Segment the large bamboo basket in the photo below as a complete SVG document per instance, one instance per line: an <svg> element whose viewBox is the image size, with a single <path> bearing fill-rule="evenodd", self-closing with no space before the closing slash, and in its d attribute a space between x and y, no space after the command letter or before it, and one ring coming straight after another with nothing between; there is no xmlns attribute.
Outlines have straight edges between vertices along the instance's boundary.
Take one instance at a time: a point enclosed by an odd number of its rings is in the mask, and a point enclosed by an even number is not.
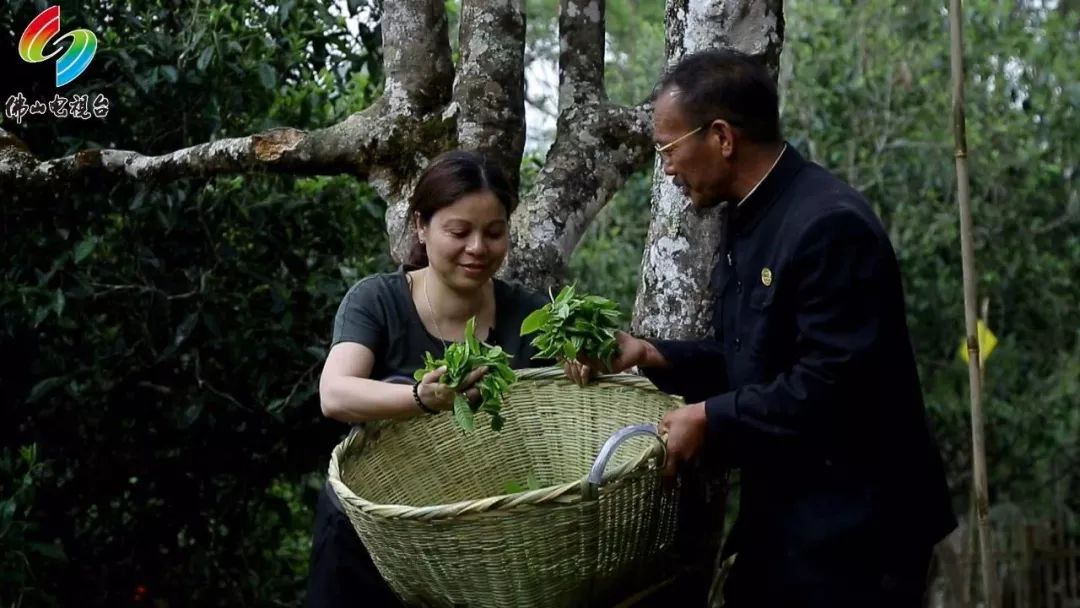
<svg viewBox="0 0 1080 608"><path fill-rule="evenodd" d="M330 483L384 578L407 604L422 606L556 607L606 605L669 576L677 565L674 556L680 483L662 484L658 467L663 459L663 444L655 433L655 422L683 401L659 391L646 379L626 374L605 376L583 389L566 379L561 369L522 370L504 405L506 428L497 433L485 427L465 434L454 426L450 415L422 417L374 427L346 439L334 449L329 470ZM507 482L523 483L531 474L541 481L542 489L506 494Z"/></svg>

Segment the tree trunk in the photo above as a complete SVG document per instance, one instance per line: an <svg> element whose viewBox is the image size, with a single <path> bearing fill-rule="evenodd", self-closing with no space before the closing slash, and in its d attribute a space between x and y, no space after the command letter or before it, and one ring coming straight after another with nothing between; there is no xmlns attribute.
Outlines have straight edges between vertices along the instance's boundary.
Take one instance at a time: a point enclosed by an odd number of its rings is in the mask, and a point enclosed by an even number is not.
<svg viewBox="0 0 1080 608"><path fill-rule="evenodd" d="M652 198L652 221L642 262L641 282L635 304L633 330L636 335L655 337L685 339L705 336L712 310L712 295L709 283L711 271L721 251L725 209L721 206L703 212L697 211L664 174L658 158L655 165ZM784 24L781 0L724 0L709 2L696 2L692 0L668 0L666 30L668 63L673 64L686 54L710 48L733 48L760 57L769 67L774 77L778 74Z"/></svg>
<svg viewBox="0 0 1080 608"><path fill-rule="evenodd" d="M635 305L632 330L635 335L673 339L693 339L707 336L713 307L713 295L709 280L723 247L726 204L703 212L695 209L665 175L658 157L655 161L652 195L652 219L642 260L641 279ZM784 24L781 0L724 0L709 2L689 0L668 0L666 16L667 63L674 64L686 54L710 48L733 48L763 58L775 78L778 74ZM718 467L702 473L699 482L688 486L700 492L705 505L695 525L702 532L695 549L705 560L715 556L715 567L709 600L709 607L722 605L722 588L732 563L720 563L719 557L724 535L728 489L726 472Z"/></svg>
<svg viewBox="0 0 1080 608"><path fill-rule="evenodd" d="M419 172L435 154L459 146L480 150L500 164L517 184L524 141L524 51L525 23L523 0L463 0L459 37L461 57L457 67L452 62L443 0L397 0L385 3L382 23L385 94L368 108L330 127L312 131L284 127L242 137L223 139L153 157L127 150L95 149L48 161L38 160L14 134L0 128L0 193L23 191L60 191L88 177L103 181L130 180L162 184L175 179L244 173L350 174L370 182L387 203L386 226L394 259L402 260L413 242L405 226L405 209ZM555 140L533 188L525 194L512 222L513 248L502 275L539 290L555 284L564 276L570 257L591 221L632 173L649 163L652 153L651 99L630 107L609 103L604 88L605 8L604 0L560 0L559 101ZM635 328L649 335L698 336L706 320L708 259L720 235L719 215L714 212L702 220L686 214L684 201L657 170L653 219L636 310ZM711 46L730 46L764 55L775 70L783 32L780 0L668 0L668 58L673 61L687 52Z"/></svg>

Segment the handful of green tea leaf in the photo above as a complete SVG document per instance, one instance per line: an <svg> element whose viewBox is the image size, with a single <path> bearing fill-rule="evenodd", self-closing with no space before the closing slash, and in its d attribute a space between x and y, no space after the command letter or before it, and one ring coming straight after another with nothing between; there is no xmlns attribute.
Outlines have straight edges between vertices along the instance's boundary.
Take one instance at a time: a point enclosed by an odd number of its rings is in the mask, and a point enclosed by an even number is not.
<svg viewBox="0 0 1080 608"><path fill-rule="evenodd" d="M480 411L488 413L491 417L491 429L500 431L505 421L500 414L504 393L518 379L510 366L510 357L498 346L490 346L479 341L475 336L475 317L465 324L465 342L449 344L442 359L434 359L429 351L425 353L423 368L416 371L414 377L418 382L429 372L444 366L446 370L439 381L455 390L454 419L457 425L464 430L470 431L475 428L475 414ZM475 386L479 391L482 399L474 406L460 391L469 374L482 367L487 367L488 371Z"/></svg>
<svg viewBox="0 0 1080 608"><path fill-rule="evenodd" d="M617 352L615 332L619 327L621 316L616 303L603 297L591 295L577 296L573 286L565 286L552 301L524 318L519 335L538 333L531 342L539 351L533 358L565 360L574 360L581 354L600 360L608 367Z"/></svg>

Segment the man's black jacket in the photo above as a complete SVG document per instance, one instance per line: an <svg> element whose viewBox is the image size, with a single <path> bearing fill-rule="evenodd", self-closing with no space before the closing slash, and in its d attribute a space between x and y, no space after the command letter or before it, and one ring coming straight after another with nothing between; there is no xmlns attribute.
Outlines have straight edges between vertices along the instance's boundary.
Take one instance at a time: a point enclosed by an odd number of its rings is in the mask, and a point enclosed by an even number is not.
<svg viewBox="0 0 1080 608"><path fill-rule="evenodd" d="M705 400L708 425L705 457L721 456L741 470L741 499L738 524L725 550L774 581L806 582L835 576L855 560L869 568L899 550L929 547L956 526L939 452L929 431L908 327L898 262L879 220L861 195L819 166L806 161L789 144L769 176L729 215L727 238L712 276L715 304L710 337L697 342L655 341L672 367L644 372L661 388L693 402Z"/></svg>

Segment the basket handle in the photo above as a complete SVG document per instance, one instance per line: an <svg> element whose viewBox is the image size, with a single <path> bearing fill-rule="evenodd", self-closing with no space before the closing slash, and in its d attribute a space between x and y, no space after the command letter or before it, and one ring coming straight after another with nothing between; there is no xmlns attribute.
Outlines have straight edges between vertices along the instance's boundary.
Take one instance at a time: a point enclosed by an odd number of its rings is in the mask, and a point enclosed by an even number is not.
<svg viewBox="0 0 1080 608"><path fill-rule="evenodd" d="M617 431L608 438L596 458L588 475L582 483L582 496L584 500L593 500L597 498L599 490L607 464L619 446L631 437L639 435L648 435L654 437L658 442L663 452L661 464L666 460L666 444L659 434L656 424L639 424L625 427Z"/></svg>

